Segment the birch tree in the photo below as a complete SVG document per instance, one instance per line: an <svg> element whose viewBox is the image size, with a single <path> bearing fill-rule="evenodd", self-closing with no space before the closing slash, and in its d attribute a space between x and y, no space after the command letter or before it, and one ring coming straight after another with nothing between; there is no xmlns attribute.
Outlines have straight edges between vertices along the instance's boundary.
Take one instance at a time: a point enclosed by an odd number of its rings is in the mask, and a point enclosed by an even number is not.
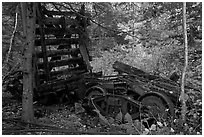
<svg viewBox="0 0 204 137"><path fill-rule="evenodd" d="M185 116L186 118L186 113L187 109L186 104L185 91L184 86L185 88L185 78L186 72L188 65L188 44L187 37L186 22L186 2L184 2L183 5L183 31L184 47L184 60L185 58L184 66L182 74L181 83L181 89L180 100L182 105L182 109L181 113L183 122L185 123L186 119Z"/></svg>

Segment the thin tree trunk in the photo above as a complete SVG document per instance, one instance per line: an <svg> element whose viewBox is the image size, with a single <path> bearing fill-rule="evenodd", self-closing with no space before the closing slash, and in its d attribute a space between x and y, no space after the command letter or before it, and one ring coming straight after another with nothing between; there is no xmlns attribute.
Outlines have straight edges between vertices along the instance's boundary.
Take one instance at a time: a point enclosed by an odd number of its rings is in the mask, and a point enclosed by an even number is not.
<svg viewBox="0 0 204 137"><path fill-rule="evenodd" d="M23 69L24 67L23 76L23 86L22 105L22 109L23 107L22 114L22 120L26 122L32 122L34 121L33 102L33 89L34 83L33 85L34 80L34 76L33 72L35 72L34 69L33 63L34 47L35 33L36 7L36 3L28 2L30 3L21 3L22 13L23 22L24 34L26 39L26 43L24 44L23 61Z"/></svg>
<svg viewBox="0 0 204 137"><path fill-rule="evenodd" d="M9 58L11 51L13 45L16 32L17 28L18 20L18 5L16 8L16 12L15 21L14 30L11 37L10 42L9 48L6 59L6 63L8 63L9 59Z"/></svg>
<svg viewBox="0 0 204 137"><path fill-rule="evenodd" d="M183 122L184 124L186 120L186 110L187 112L186 104L185 91L184 86L185 88L185 76L188 65L188 46L187 37L186 22L186 2L184 2L183 5L183 33L184 43L184 47L185 51L184 56L185 59L184 66L182 74L181 83L181 91L180 100L182 104L182 109L181 114Z"/></svg>

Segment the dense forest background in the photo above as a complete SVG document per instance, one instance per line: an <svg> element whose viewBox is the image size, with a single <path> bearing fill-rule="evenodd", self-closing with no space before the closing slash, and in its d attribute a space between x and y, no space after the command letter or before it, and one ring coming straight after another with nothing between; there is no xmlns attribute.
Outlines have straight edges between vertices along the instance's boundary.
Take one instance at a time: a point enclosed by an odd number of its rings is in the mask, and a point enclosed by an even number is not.
<svg viewBox="0 0 204 137"><path fill-rule="evenodd" d="M173 72L177 72L181 76L182 71L184 64L184 47L182 19L182 3L174 2L152 2L130 3L125 2L115 3L102 2L98 3L92 2L90 3L85 3L86 7L87 15L91 22L91 24L88 28L91 45L89 49L93 59L91 63L94 71L102 71L104 75L109 75L113 73L112 64L117 60L139 68L145 71L165 77L169 77ZM196 89L188 92L187 95L188 99L191 104L187 114L192 123L201 118L196 115L202 104L201 98L202 82L202 2L187 2L187 23L188 45L189 51L188 56L189 58L185 84ZM13 72L20 69L22 67L23 39L24 41L21 14L19 3L2 3L2 79L3 84L7 82L7 77ZM63 10L70 9L70 5L77 9L83 3L55 3L55 5ZM50 8L55 9L56 7L51 3L45 3ZM196 125L192 124L193 129L197 128Z"/></svg>
<svg viewBox="0 0 204 137"><path fill-rule="evenodd" d="M183 55L182 17L182 3L86 3L86 10L91 14L91 26L88 28L91 41L91 45L90 49L94 60L92 64L95 71L103 70L104 74L108 75L112 73L111 65L115 60L119 60L142 69L148 72L158 73L159 74L168 77L173 71L177 71L180 75L182 69L184 60ZM10 69L21 63L22 59L21 52L22 54L22 42L23 38L22 25L18 3L3 3L2 20L2 51L3 73L4 77ZM187 27L188 35L189 57L189 66L187 76L187 83L192 86L201 87L201 56L202 24L202 3L187 3ZM16 11L18 14L17 30L12 45L10 40L15 26L16 16ZM81 3L74 3L73 6L80 6ZM9 54L9 59L7 60L8 52Z"/></svg>

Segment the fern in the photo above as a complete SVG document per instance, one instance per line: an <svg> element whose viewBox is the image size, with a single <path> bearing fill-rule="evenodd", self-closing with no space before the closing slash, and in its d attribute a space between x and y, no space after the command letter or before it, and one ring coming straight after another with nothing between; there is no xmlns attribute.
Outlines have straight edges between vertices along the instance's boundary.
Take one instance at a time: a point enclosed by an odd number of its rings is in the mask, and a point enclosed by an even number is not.
<svg viewBox="0 0 204 137"><path fill-rule="evenodd" d="M120 109L120 112L116 115L115 120L116 125L117 124L121 124L122 122L123 115Z"/></svg>
<svg viewBox="0 0 204 137"><path fill-rule="evenodd" d="M132 116L128 113L126 113L126 115L124 117L124 121L130 123L128 124L133 124Z"/></svg>

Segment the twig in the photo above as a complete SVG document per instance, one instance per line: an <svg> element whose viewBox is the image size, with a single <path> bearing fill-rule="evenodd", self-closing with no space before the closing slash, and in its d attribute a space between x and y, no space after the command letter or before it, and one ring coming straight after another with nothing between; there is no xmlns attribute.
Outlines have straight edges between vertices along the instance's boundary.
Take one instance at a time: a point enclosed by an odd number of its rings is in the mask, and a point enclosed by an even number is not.
<svg viewBox="0 0 204 137"><path fill-rule="evenodd" d="M106 13L106 11L102 9L102 8L99 4L95 3L94 3L99 9L100 10L104 13ZM95 8L95 10L96 10L96 9Z"/></svg>
<svg viewBox="0 0 204 137"><path fill-rule="evenodd" d="M55 10L60 10L58 11L63 12L59 9L62 7L65 7L63 8L70 10L69 8L60 3L52 2L51 1L52 5L57 9ZM58 8L57 5L61 7ZM66 4L66 3L65 2L65 4Z"/></svg>
<svg viewBox="0 0 204 137"><path fill-rule="evenodd" d="M25 128L25 126L23 126L18 123L14 121L7 120L6 122L9 123L13 123L11 124L15 125L15 128L9 128L12 130L16 129L17 130L21 130Z"/></svg>
<svg viewBox="0 0 204 137"><path fill-rule="evenodd" d="M17 129L16 130L11 128L6 128L2 129L2 133L5 134L13 133L28 132L58 132L70 134L91 134L89 135L93 134L104 135L110 135L123 134L125 133L113 132L96 132L80 131L69 131L68 129L60 128L48 125L33 123L25 122L18 120L9 118L7 119L1 119L4 121L10 121L23 123L28 124L39 126L40 127L30 127L29 129L25 129L21 130ZM47 128L46 127L51 129L44 129Z"/></svg>
<svg viewBox="0 0 204 137"><path fill-rule="evenodd" d="M16 7L16 14L15 19L16 17L15 22L14 31L13 31L10 41L9 51L8 51L6 59L6 63L8 63L9 59L9 56L11 52L12 46L14 42L14 39L17 28L18 20L18 4Z"/></svg>
<svg viewBox="0 0 204 137"><path fill-rule="evenodd" d="M13 118L2 118L2 121L6 121L19 120L22 118L20 117L15 117Z"/></svg>
<svg viewBox="0 0 204 137"><path fill-rule="evenodd" d="M202 125L200 123L194 128L193 132L195 132L198 127Z"/></svg>
<svg viewBox="0 0 204 137"><path fill-rule="evenodd" d="M52 2L52 5L61 13L63 12L60 10L61 9L56 6L56 3ZM58 5L61 7L62 7L62 5Z"/></svg>
<svg viewBox="0 0 204 137"><path fill-rule="evenodd" d="M49 128L62 129L54 126L53 126L42 124L40 124L28 122L21 121L21 119L2 119L2 121L7 121L18 122L24 124L28 124L36 126L45 127Z"/></svg>
<svg viewBox="0 0 204 137"><path fill-rule="evenodd" d="M33 129L17 130L10 130L10 127L8 130L6 129L3 130L2 133L3 134L15 133L26 132L58 132L70 134L78 134L78 135L82 134L97 135L128 135L124 133L114 132L95 132L79 131L70 131L67 129L52 129L54 130L47 129L49 130L45 129Z"/></svg>
<svg viewBox="0 0 204 137"><path fill-rule="evenodd" d="M18 63L13 67L11 68L9 72L8 72L4 75L2 75L2 85L4 85L7 78L11 75L12 75L13 72L19 67L20 67L20 63ZM6 65L3 66L3 67L4 68Z"/></svg>

